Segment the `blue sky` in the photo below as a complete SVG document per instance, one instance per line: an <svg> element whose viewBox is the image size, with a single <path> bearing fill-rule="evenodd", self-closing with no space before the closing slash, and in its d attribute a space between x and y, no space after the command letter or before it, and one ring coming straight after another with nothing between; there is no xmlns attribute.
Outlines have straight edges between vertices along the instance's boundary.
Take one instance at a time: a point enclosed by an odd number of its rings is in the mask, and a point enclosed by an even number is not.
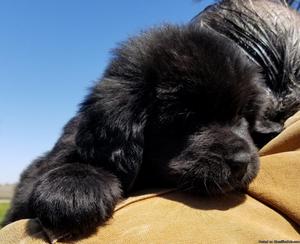
<svg viewBox="0 0 300 244"><path fill-rule="evenodd" d="M87 93L87 89L99 78L109 60L111 49L119 42L143 29L163 23L186 23L204 7L212 1L203 1L196 3L191 0L154 0L150 1L132 0L123 1L109 0L105 1L93 0L84 1L80 0L0 0L0 7L0 151L0 183L12 183L17 181L20 173L31 161L51 148L60 134L63 126L76 112L79 104Z"/></svg>

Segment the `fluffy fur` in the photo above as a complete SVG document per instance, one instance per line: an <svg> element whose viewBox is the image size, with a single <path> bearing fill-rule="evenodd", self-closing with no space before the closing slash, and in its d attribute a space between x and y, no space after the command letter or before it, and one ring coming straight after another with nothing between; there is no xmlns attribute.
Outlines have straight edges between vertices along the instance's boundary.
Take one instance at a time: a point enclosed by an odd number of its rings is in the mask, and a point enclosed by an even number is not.
<svg viewBox="0 0 300 244"><path fill-rule="evenodd" d="M300 17L281 3L274 1L228 1L211 6L185 26L167 26L149 30L121 44L114 52L112 60L101 79L93 88L80 107L78 112L65 127L61 136L53 149L35 161L23 172L10 209L4 224L23 218L38 218L44 226L58 235L82 236L91 232L110 217L117 202L136 188L151 186L170 186L201 193L219 193L245 187L256 176L259 166L257 147L280 132L284 119L299 108L299 82L300 78L299 51L299 29L295 23Z"/></svg>

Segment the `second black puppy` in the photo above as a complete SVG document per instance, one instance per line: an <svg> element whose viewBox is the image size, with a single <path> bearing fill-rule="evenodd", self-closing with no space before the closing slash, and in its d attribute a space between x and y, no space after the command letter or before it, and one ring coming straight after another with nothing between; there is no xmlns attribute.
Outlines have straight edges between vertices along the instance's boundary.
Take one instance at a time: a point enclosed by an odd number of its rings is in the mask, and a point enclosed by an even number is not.
<svg viewBox="0 0 300 244"><path fill-rule="evenodd" d="M65 127L62 135L52 150L31 164L23 173L10 210L5 221L7 223L23 218L39 218L42 224L56 234L78 236L89 233L110 217L117 202L137 186L152 185L176 186L182 189L205 193L225 192L246 186L257 174L259 163L256 146L251 136L261 139L263 134L268 135L280 131L280 125L268 120L273 99L272 93L265 78L268 71L262 69L260 65L252 61L234 41L208 26L191 24L184 26L167 26L146 32L121 44L115 51L112 60L100 82L94 86L75 116ZM285 118L281 117L276 122L280 122Z"/></svg>

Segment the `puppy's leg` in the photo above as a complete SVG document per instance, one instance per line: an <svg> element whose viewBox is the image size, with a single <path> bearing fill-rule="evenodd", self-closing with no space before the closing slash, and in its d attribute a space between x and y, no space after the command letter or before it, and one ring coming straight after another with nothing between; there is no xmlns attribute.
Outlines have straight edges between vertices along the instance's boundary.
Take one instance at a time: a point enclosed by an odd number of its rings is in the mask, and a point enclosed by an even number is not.
<svg viewBox="0 0 300 244"><path fill-rule="evenodd" d="M11 206L1 226L3 226L20 219L29 218L39 218L43 226L47 228L56 236L76 237L93 232L97 226L101 224L112 215L113 210L116 204L121 197L122 192L119 181L115 175L99 167L95 167L87 164L79 163L53 162L50 153L34 162L23 172L20 182L16 188L14 197L12 201Z"/></svg>
<svg viewBox="0 0 300 244"><path fill-rule="evenodd" d="M53 169L44 174L34 185L34 190L30 196L28 205L29 211L33 215L39 218L44 227L48 228L57 235L62 235L79 236L90 233L95 230L96 226L100 225L111 216L115 206L121 197L121 192L120 184L117 177L101 168L96 168L92 166L78 163L73 163L64 165Z"/></svg>
<svg viewBox="0 0 300 244"><path fill-rule="evenodd" d="M79 113L65 126L63 134L54 147L42 161L42 163L33 164L25 173L27 180L21 180L20 187L27 190L22 194L20 190L15 195L16 200L5 223L25 217L38 217L42 224L56 235L62 235L69 234L75 237L90 233L111 216L114 208L119 199L131 189L139 172L143 159L144 130L145 118L144 105L136 106L136 101L132 96L126 84L121 84L121 81L103 81L100 85L95 87L92 93L83 104ZM22 209L26 211L26 215L21 213Z"/></svg>

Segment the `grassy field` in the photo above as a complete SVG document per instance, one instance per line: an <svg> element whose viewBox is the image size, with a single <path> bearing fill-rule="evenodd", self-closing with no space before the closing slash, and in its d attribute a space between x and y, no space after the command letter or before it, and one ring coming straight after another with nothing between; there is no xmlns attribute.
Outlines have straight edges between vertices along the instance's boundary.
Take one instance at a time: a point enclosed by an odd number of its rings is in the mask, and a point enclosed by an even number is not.
<svg viewBox="0 0 300 244"><path fill-rule="evenodd" d="M1 223L9 206L9 202L0 202L0 221Z"/></svg>
<svg viewBox="0 0 300 244"><path fill-rule="evenodd" d="M1 223L9 207L11 198L12 198L13 193L15 188L15 184L0 184L0 223Z"/></svg>

